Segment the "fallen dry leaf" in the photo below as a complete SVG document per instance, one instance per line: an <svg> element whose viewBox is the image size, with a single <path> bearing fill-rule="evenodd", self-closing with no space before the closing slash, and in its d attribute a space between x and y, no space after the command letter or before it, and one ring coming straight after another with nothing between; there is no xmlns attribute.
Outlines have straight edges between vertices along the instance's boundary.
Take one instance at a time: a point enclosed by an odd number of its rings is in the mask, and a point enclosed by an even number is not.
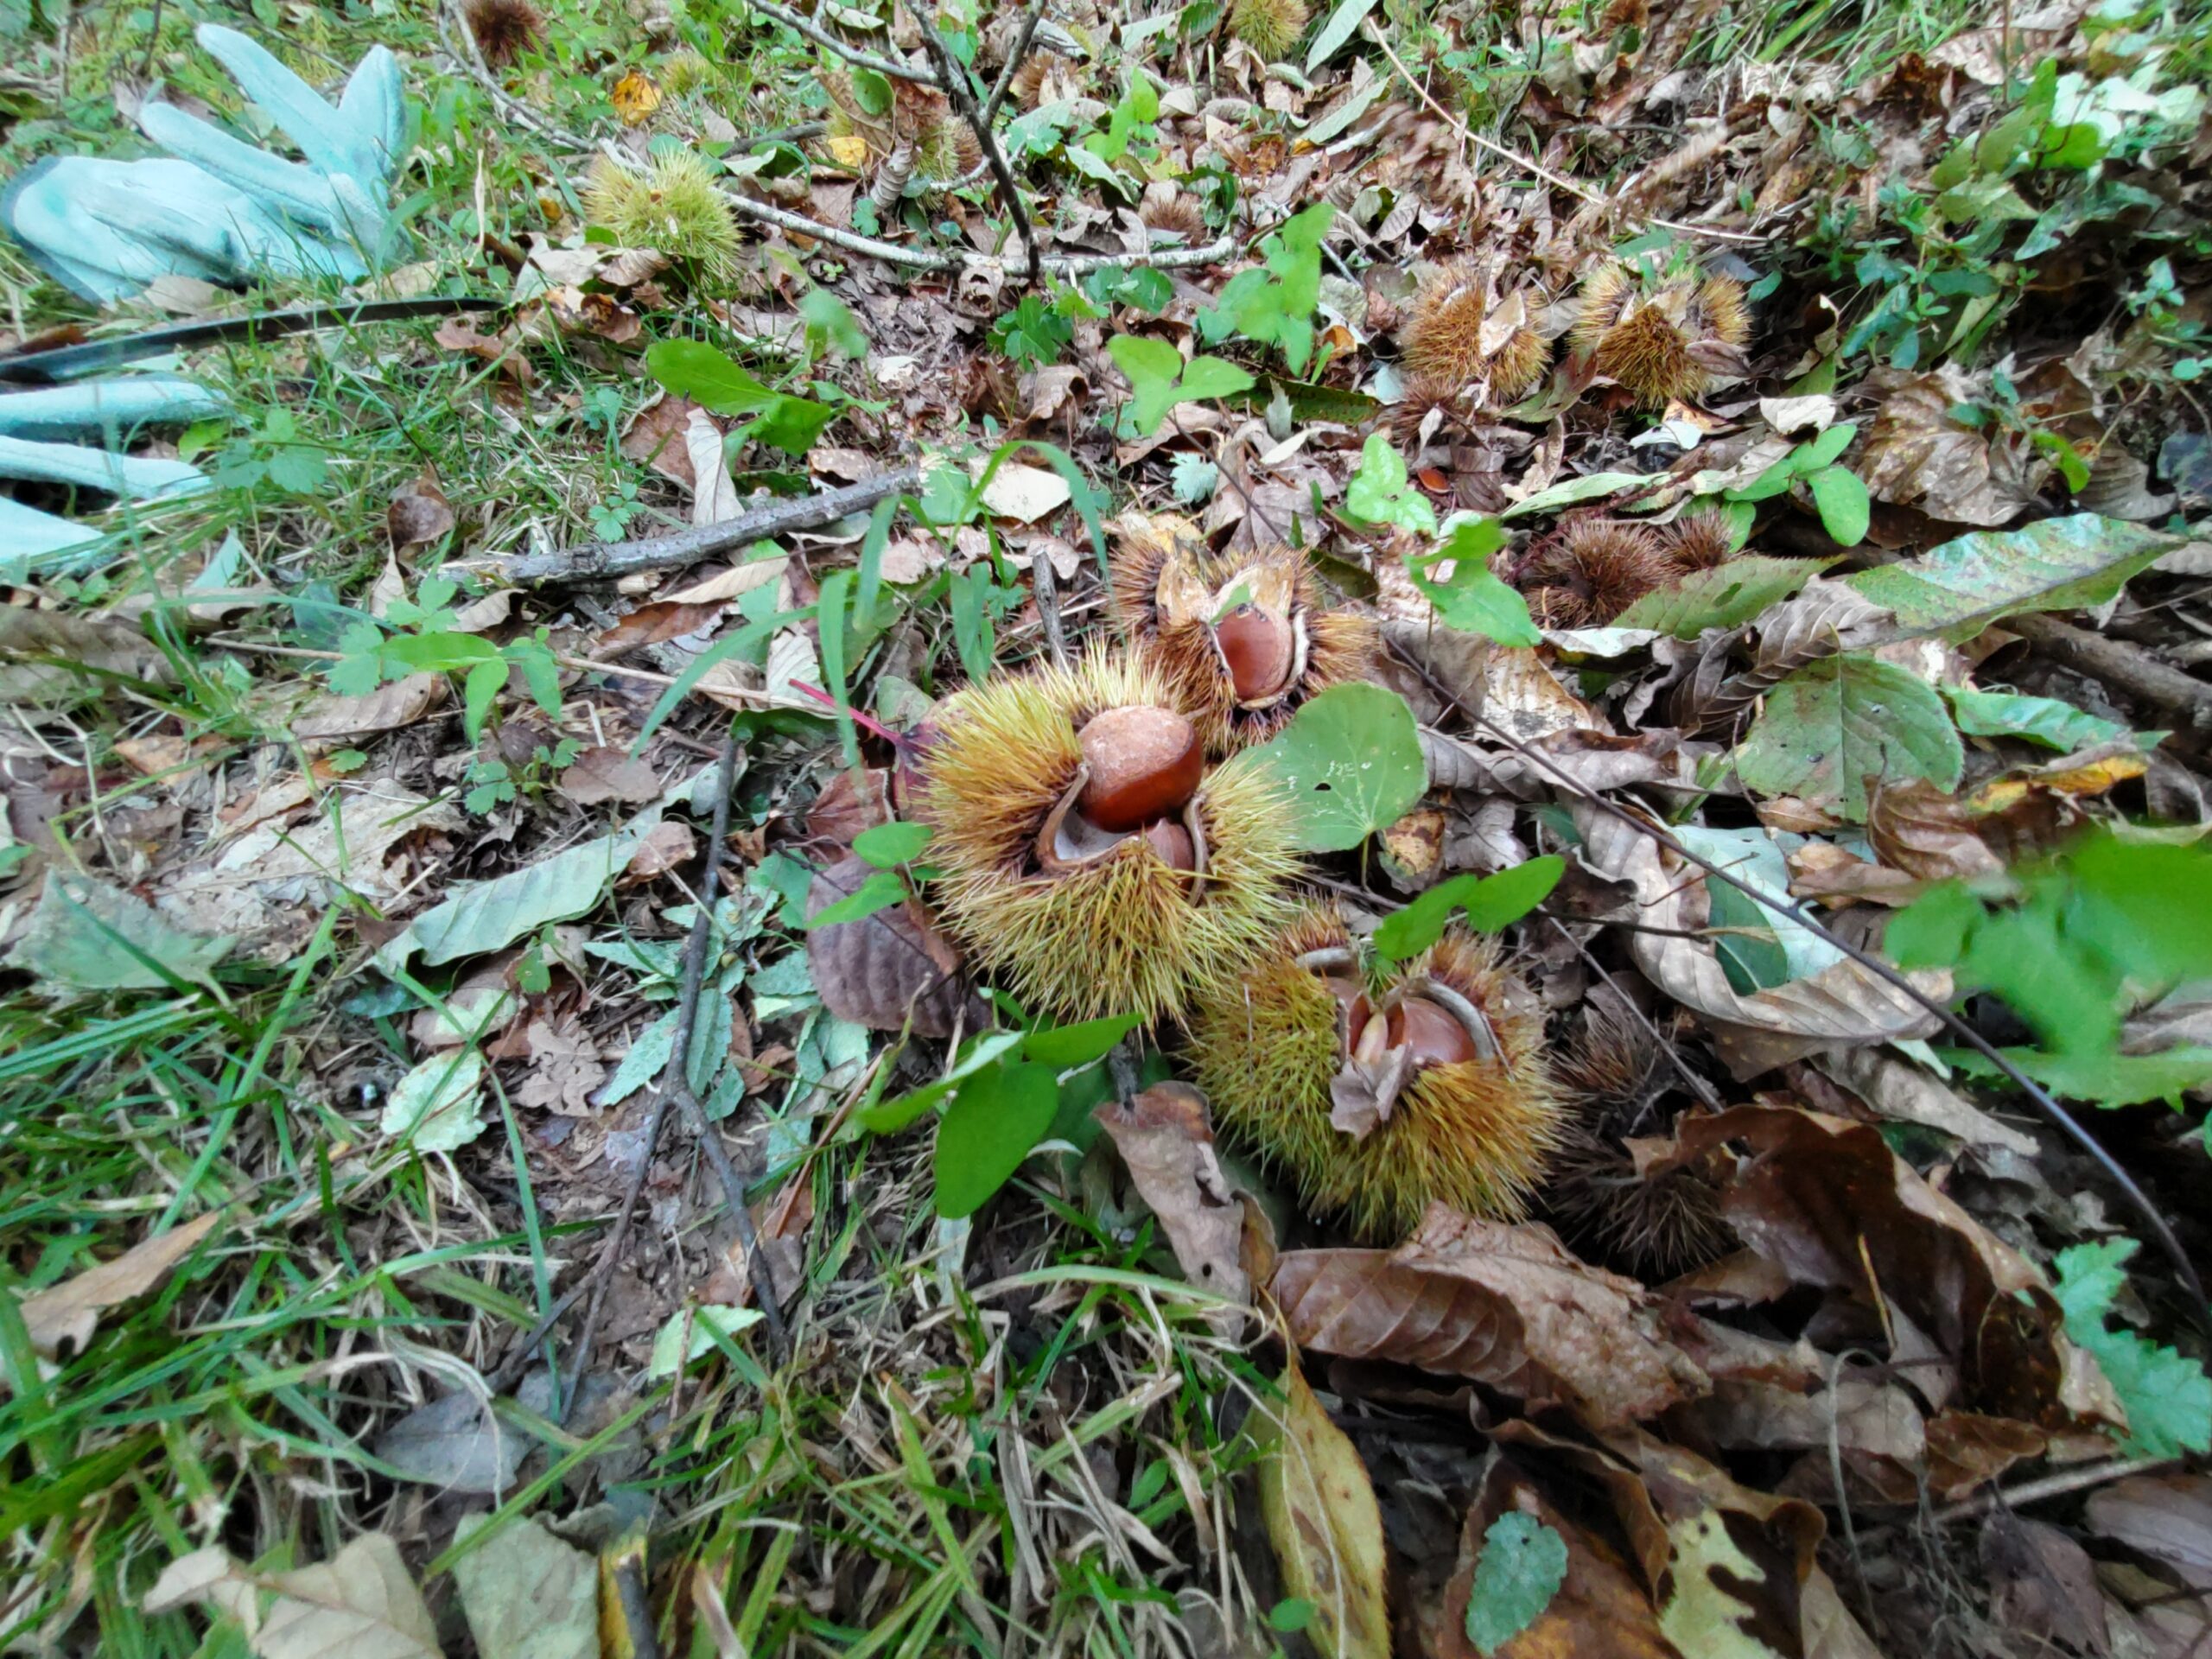
<svg viewBox="0 0 2212 1659"><path fill-rule="evenodd" d="M625 430L620 442L620 452L627 458L644 464L690 492L696 492L696 479L685 435L692 414L700 412L700 406L688 398L660 392L641 410Z"/></svg>
<svg viewBox="0 0 2212 1659"><path fill-rule="evenodd" d="M969 995L958 954L936 927L917 899L910 899L857 920L815 928L807 934L810 973L827 1009L837 1017L880 1031L910 1027L917 1036L947 1038L960 1023ZM849 855L816 874L806 902L810 917L857 890L873 868L856 855ZM980 1027L972 1016L965 1024L970 1031Z"/></svg>
<svg viewBox="0 0 2212 1659"><path fill-rule="evenodd" d="M681 437L695 480L691 523L702 526L721 523L737 517L744 508L724 457L721 429L702 409L691 411Z"/></svg>
<svg viewBox="0 0 2212 1659"><path fill-rule="evenodd" d="M636 608L596 636L592 644L592 656L601 659L615 658L640 648L703 632L719 620L726 607L721 602L694 602L671 600L650 602Z"/></svg>
<svg viewBox="0 0 2212 1659"><path fill-rule="evenodd" d="M99 696L115 678L165 685L174 677L169 660L137 627L124 623L91 619L69 613L0 605L0 702L20 703L65 702Z"/></svg>
<svg viewBox="0 0 2212 1659"><path fill-rule="evenodd" d="M513 1092L516 1103L549 1110L559 1116L585 1117L597 1115L591 1098L607 1080L607 1070L595 1043L582 1030L565 1024L557 1027L542 1020L532 1020L525 1029L531 1070Z"/></svg>
<svg viewBox="0 0 2212 1659"><path fill-rule="evenodd" d="M145 1611L157 1614L194 1603L211 1603L245 1623L253 1652L262 1659L443 1659L434 1622L392 1540L380 1532L357 1536L327 1562L281 1573L255 1574L214 1545L172 1562L143 1599ZM265 1615L255 1616L258 1592L275 1593Z"/></svg>
<svg viewBox="0 0 2212 1659"><path fill-rule="evenodd" d="M687 824L673 819L658 822L639 838L616 883L618 887L629 888L645 885L688 862L697 852L697 838Z"/></svg>
<svg viewBox="0 0 2212 1659"><path fill-rule="evenodd" d="M1240 1260L1244 1230L1244 1202L1220 1168L1204 1096L1186 1084L1166 1082L1146 1090L1129 1101L1103 1103L1093 1115L1118 1150L1139 1194L1158 1218L1186 1280L1242 1303L1249 1301L1251 1286Z"/></svg>
<svg viewBox="0 0 2212 1659"><path fill-rule="evenodd" d="M562 772L558 783L560 791L579 805L596 805L612 802L633 804L654 799L663 791L659 779L651 765L616 746L597 746L581 752L574 763Z"/></svg>
<svg viewBox="0 0 2212 1659"><path fill-rule="evenodd" d="M1999 1510L1985 1521L1979 1542L1979 1561L1992 1586L1992 1618L1999 1626L2037 1644L2052 1641L2069 1651L2100 1656L2110 1651L2104 1600L2092 1561L2083 1548L2060 1529Z"/></svg>
<svg viewBox="0 0 2212 1659"><path fill-rule="evenodd" d="M427 470L395 493L386 510L386 528L395 553L435 543L454 529L457 518L434 473Z"/></svg>
<svg viewBox="0 0 2212 1659"><path fill-rule="evenodd" d="M1675 1153L1656 1166L1669 1168L1733 1142L1749 1147L1723 1196L1726 1217L1750 1248L1781 1265L1796 1283L1824 1287L1873 1306L1900 1344L1916 1333L1958 1366L1966 1404L2050 1430L2118 1426L2125 1417L2094 1361L2065 1337L2062 1313L2041 1271L1932 1187L1892 1152L1877 1128L1785 1108L1744 1107L1678 1122Z"/></svg>
<svg viewBox="0 0 2212 1659"><path fill-rule="evenodd" d="M2018 454L2008 442L1993 448L1984 430L1955 419L1953 409L1975 403L1974 378L1948 364L1927 374L1879 368L1868 376L1860 389L1880 400L1855 467L1876 500L1912 506L1943 522L1990 527L2005 524L2035 501L2051 465L2031 450Z"/></svg>
<svg viewBox="0 0 2212 1659"><path fill-rule="evenodd" d="M140 1242L113 1260L84 1270L53 1287L26 1298L19 1310L35 1349L46 1359L55 1360L82 1353L96 1331L101 1312L148 1292L193 1249L216 1224L222 1212L215 1211Z"/></svg>
<svg viewBox="0 0 2212 1659"><path fill-rule="evenodd" d="M1548 1226L1479 1220L1434 1205L1408 1243L1394 1250L1325 1249L1284 1252L1269 1287L1300 1345L1350 1357L1383 1359L1474 1379L1537 1406L1551 1401L1568 1404L1594 1423L1611 1424L1650 1416L1706 1390L1706 1373L1663 1332L1669 1316L1656 1298L1634 1281L1589 1267L1568 1252Z"/></svg>
<svg viewBox="0 0 2212 1659"><path fill-rule="evenodd" d="M2212 1590L2212 1477L2191 1474L2133 1475L2090 1493L2087 1516L2100 1535L2120 1543L2169 1567L2192 1589Z"/></svg>
<svg viewBox="0 0 2212 1659"><path fill-rule="evenodd" d="M1262 1520L1281 1567L1285 1594L1313 1605L1308 1637L1325 1659L1389 1659L1391 1645L1386 1605L1386 1562L1381 1517L1367 1470L1351 1439L1332 1422L1306 1382L1294 1354L1281 1380L1284 1401L1255 1407L1249 1430L1262 1452L1258 1484Z"/></svg>
<svg viewBox="0 0 2212 1659"><path fill-rule="evenodd" d="M451 690L446 676L425 672L382 684L374 691L357 697L323 694L312 698L288 723L292 735L306 742L364 736L413 725L446 701Z"/></svg>

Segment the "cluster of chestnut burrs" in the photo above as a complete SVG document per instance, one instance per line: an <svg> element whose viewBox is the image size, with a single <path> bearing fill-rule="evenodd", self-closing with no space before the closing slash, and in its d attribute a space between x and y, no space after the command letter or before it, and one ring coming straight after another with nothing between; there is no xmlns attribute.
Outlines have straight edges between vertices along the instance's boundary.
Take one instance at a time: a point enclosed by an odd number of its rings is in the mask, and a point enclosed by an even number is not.
<svg viewBox="0 0 2212 1659"><path fill-rule="evenodd" d="M1488 942L1454 931L1415 961L1385 970L1363 951L1333 907L1303 895L1288 805L1274 771L1252 753L1323 689L1370 672L1378 637L1370 616L1325 604L1305 555L1288 548L1217 556L1185 522L1164 517L1130 522L1112 564L1112 596L1126 644L993 677L946 698L918 735L912 815L932 828L931 899L972 964L1037 1014L1067 1021L1126 1013L1181 1029L1180 1053L1228 1135L1284 1172L1312 1209L1337 1214L1363 1236L1395 1239L1435 1199L1477 1214L1517 1214L1559 1133L1560 1108L1541 1052L1541 1018Z"/></svg>

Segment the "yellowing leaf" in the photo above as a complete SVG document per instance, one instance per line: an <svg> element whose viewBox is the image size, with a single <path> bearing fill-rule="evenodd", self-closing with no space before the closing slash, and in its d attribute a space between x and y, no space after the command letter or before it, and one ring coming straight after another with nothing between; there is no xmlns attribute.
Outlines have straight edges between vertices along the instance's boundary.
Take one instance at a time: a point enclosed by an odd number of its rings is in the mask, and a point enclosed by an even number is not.
<svg viewBox="0 0 2212 1659"><path fill-rule="evenodd" d="M1332 1422L1302 1376L1294 1357L1281 1382L1287 1399L1256 1421L1255 1435L1266 1454L1259 1472L1259 1491L1265 1527L1281 1564L1285 1596L1311 1602L1315 1609L1306 1633L1325 1659L1386 1659L1392 1649L1385 1601L1385 1563L1380 1512L1367 1471L1351 1440Z"/></svg>
<svg viewBox="0 0 2212 1659"><path fill-rule="evenodd" d="M634 68L624 74L611 91L610 99L626 125L639 125L652 117L662 102L662 92L650 79Z"/></svg>
<svg viewBox="0 0 2212 1659"><path fill-rule="evenodd" d="M855 169L861 168L868 159L868 150L866 140L857 133L829 136L824 143L832 159L842 167Z"/></svg>

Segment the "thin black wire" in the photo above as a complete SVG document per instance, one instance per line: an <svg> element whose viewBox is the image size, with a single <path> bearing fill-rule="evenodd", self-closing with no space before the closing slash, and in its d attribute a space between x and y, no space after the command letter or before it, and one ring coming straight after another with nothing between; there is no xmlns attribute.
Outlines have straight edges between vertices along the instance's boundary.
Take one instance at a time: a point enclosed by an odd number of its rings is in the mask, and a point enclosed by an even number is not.
<svg viewBox="0 0 2212 1659"><path fill-rule="evenodd" d="M2044 1090L1967 1023L1926 994L1898 969L1828 930L1795 900L1758 891L1713 861L1694 853L1658 827L1592 791L1547 756L1522 743L1488 716L1471 708L1395 641L1392 652L1452 706L1524 760L1538 765L1560 779L1576 796L1765 907L1787 915L1854 962L1901 991L1927 1013L1934 1014L2021 1090L2043 1114L2104 1170L2150 1230L2191 1294L2193 1317L2202 1322L2212 1304L2193 1263L2164 1216L2119 1161Z"/></svg>

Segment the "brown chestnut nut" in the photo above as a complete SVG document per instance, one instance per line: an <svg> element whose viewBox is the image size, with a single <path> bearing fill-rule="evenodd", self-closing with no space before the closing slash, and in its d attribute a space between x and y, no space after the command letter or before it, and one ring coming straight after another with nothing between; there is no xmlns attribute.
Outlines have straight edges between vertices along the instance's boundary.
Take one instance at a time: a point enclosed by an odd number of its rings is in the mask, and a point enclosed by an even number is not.
<svg viewBox="0 0 2212 1659"><path fill-rule="evenodd" d="M1147 844L1157 856L1172 868L1185 872L1196 868L1195 847L1191 835L1183 824L1172 818L1162 818L1147 825L1141 833Z"/></svg>
<svg viewBox="0 0 2212 1659"><path fill-rule="evenodd" d="M1077 801L1078 809L1096 826L1111 831L1134 831L1151 820L1179 812L1195 795L1204 771L1204 756L1198 735L1190 721L1170 710L1143 704L1108 709L1090 718L1077 735L1089 777Z"/></svg>
<svg viewBox="0 0 2212 1659"><path fill-rule="evenodd" d="M1238 606L1214 626L1214 637L1238 702L1248 702L1273 696L1285 690L1292 675L1295 654L1295 633L1289 621L1274 617L1252 604Z"/></svg>
<svg viewBox="0 0 2212 1659"><path fill-rule="evenodd" d="M1408 1051L1416 1066L1452 1065L1471 1061L1478 1056L1473 1039L1458 1017L1433 1001L1418 995L1404 997L1389 1014L1389 1046Z"/></svg>

